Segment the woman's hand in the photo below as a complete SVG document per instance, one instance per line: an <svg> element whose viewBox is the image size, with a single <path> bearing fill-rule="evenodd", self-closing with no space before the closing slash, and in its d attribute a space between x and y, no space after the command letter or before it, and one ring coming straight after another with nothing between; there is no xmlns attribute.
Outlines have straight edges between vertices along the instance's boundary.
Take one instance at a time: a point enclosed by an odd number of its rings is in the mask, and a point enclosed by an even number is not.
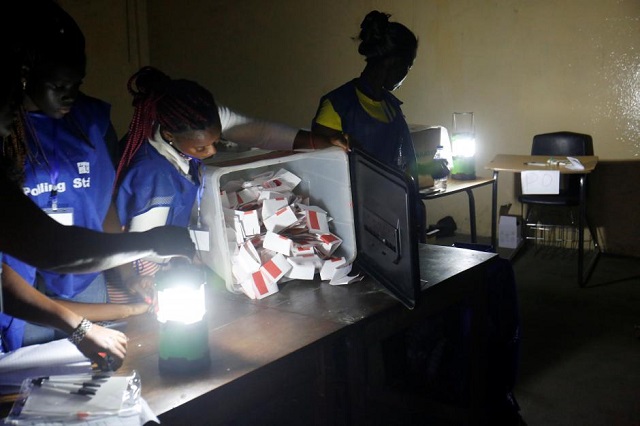
<svg viewBox="0 0 640 426"><path fill-rule="evenodd" d="M156 297L155 280L153 276L149 275L132 275L125 280L125 288L132 294L139 294L147 305L154 305L156 301Z"/></svg>
<svg viewBox="0 0 640 426"><path fill-rule="evenodd" d="M350 147L349 144L349 136L341 132L330 129L327 131L316 132L310 132L306 130L299 130L294 141L293 150L304 149L318 150L337 146L348 152Z"/></svg>
<svg viewBox="0 0 640 426"><path fill-rule="evenodd" d="M155 300L150 303L135 303L123 305L127 307L127 314L122 318L126 318L132 316L144 314L152 312L155 312L155 307L157 304Z"/></svg>
<svg viewBox="0 0 640 426"><path fill-rule="evenodd" d="M349 135L345 133L341 133L331 137L330 138L329 140L331 145L340 147L341 148L346 152L350 152L350 142Z"/></svg>
<svg viewBox="0 0 640 426"><path fill-rule="evenodd" d="M110 329L93 324L83 339L79 342L77 346L81 353L99 366L103 370L117 370L122 364L126 355L127 349L127 338L125 334L119 331Z"/></svg>

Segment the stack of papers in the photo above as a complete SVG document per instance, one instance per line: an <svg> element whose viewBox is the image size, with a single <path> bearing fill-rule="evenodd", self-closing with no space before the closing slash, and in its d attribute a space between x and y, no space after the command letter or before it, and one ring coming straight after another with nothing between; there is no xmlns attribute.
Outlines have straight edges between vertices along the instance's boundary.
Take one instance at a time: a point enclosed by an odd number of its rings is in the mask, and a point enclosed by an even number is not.
<svg viewBox="0 0 640 426"><path fill-rule="evenodd" d="M6 422L10 424L23 425L61 424L82 425L142 425L149 421L159 422L140 396L140 379L135 370L130 376L111 376L107 374L58 375L25 379L22 386L20 398L16 401Z"/></svg>
<svg viewBox="0 0 640 426"><path fill-rule="evenodd" d="M250 299L261 299L279 292L278 284L290 280L312 280L319 271L322 280L332 285L344 285L363 279L359 276L350 277L351 266L344 257L337 257L333 255L342 243L342 239L331 232L330 224L333 220L329 213L318 206L309 204L309 197L293 193L303 179L285 169L280 169L276 172L268 171L245 181L237 180L226 182L221 189L221 197L228 236L235 242L231 263L234 282Z"/></svg>
<svg viewBox="0 0 640 426"><path fill-rule="evenodd" d="M0 394L17 393L25 378L49 375L70 374L87 374L91 372L91 362L70 342L66 339L61 339L44 344L27 346L8 353L0 354Z"/></svg>

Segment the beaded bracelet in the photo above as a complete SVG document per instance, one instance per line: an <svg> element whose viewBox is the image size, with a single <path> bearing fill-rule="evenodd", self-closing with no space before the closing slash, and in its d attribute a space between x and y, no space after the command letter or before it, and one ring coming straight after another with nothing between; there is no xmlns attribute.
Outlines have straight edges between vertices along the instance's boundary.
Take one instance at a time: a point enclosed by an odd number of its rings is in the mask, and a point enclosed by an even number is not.
<svg viewBox="0 0 640 426"><path fill-rule="evenodd" d="M68 338L71 343L77 346L85 337L92 327L93 323L86 319L87 318L83 318L79 324Z"/></svg>

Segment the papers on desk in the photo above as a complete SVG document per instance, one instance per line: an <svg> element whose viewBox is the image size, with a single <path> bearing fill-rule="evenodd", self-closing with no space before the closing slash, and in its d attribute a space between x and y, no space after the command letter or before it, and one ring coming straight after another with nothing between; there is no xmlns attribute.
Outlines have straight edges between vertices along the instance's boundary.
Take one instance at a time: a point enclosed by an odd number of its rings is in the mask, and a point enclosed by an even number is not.
<svg viewBox="0 0 640 426"><path fill-rule="evenodd" d="M24 378L58 374L82 374L91 372L91 362L70 342L66 339L61 339L44 344L27 346L5 354L0 354L0 394L15 393L19 390Z"/></svg>
<svg viewBox="0 0 640 426"><path fill-rule="evenodd" d="M134 371L128 376L111 376L107 374L93 375L60 375L26 379L22 385L19 398L14 405L7 419L7 424L25 425L60 424L83 425L141 425L149 421L159 422L141 398L140 376Z"/></svg>
<svg viewBox="0 0 640 426"><path fill-rule="evenodd" d="M580 161L580 160L574 157L567 157L567 159L570 163L565 166L567 169L572 170L584 170L585 168Z"/></svg>
<svg viewBox="0 0 640 426"><path fill-rule="evenodd" d="M424 195L431 195L438 194L445 191L445 190L441 188L429 187L431 188L427 188L421 189L419 190L419 194Z"/></svg>
<svg viewBox="0 0 640 426"><path fill-rule="evenodd" d="M559 194L560 169L554 168L555 169L526 170L521 172L522 190L523 194ZM546 163L528 162L524 164L530 166L549 167L563 167L568 170L576 171L585 170L584 165L576 157L566 157L567 161L550 159Z"/></svg>

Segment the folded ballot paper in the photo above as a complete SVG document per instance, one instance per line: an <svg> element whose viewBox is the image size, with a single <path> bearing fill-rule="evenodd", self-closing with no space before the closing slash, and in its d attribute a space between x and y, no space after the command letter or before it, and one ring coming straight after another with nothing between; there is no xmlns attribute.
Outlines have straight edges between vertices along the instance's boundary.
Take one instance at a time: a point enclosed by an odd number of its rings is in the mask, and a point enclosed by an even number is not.
<svg viewBox="0 0 640 426"><path fill-rule="evenodd" d="M313 280L318 272L322 280L334 285L343 285L362 279L347 275L352 270L344 258L337 258L332 255L342 243L341 237L332 233L330 213L317 206L309 205L309 200L298 195L294 192L302 179L283 168L275 172L267 172L244 182L234 180L221 187L221 194L226 228L235 235L236 247L232 249L232 269L235 285L251 299L261 299L279 291L278 283L290 280Z"/></svg>
<svg viewBox="0 0 640 426"><path fill-rule="evenodd" d="M584 170L584 166L580 161L580 160L574 157L569 157L568 155L567 159L569 162L569 164L566 164L565 167L570 170Z"/></svg>
<svg viewBox="0 0 640 426"><path fill-rule="evenodd" d="M141 380L136 371L126 376L114 376L105 373L93 374L53 375L28 378L24 380L20 390L20 396L13 406L9 415L5 420L5 424L26 425L128 425L141 425L150 421L159 422L141 397Z"/></svg>

